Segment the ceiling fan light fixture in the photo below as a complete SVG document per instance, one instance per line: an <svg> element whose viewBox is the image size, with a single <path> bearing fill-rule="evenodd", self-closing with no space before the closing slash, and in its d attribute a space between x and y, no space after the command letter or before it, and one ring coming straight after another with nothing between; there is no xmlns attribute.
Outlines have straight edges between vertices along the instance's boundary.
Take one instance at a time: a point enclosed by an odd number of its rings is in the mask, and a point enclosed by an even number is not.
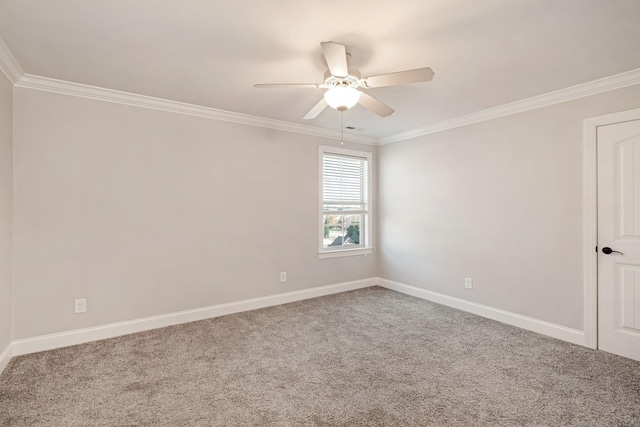
<svg viewBox="0 0 640 427"><path fill-rule="evenodd" d="M360 98L361 92L352 87L344 86L338 86L327 90L324 94L324 98L329 106L339 111L344 111L356 105Z"/></svg>

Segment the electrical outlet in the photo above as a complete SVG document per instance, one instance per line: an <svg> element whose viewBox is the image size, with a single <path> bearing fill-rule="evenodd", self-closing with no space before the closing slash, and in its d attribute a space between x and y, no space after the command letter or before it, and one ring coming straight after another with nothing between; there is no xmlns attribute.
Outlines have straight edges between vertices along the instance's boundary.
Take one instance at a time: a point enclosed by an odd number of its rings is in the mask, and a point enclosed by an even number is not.
<svg viewBox="0 0 640 427"><path fill-rule="evenodd" d="M473 289L473 279L471 278L465 278L465 282L464 285L466 289Z"/></svg>
<svg viewBox="0 0 640 427"><path fill-rule="evenodd" d="M81 313L85 313L87 310L87 304L86 299L76 299L74 302L74 313L76 314Z"/></svg>
<svg viewBox="0 0 640 427"><path fill-rule="evenodd" d="M280 282L286 282L287 280L287 273L285 272L281 272L280 275Z"/></svg>

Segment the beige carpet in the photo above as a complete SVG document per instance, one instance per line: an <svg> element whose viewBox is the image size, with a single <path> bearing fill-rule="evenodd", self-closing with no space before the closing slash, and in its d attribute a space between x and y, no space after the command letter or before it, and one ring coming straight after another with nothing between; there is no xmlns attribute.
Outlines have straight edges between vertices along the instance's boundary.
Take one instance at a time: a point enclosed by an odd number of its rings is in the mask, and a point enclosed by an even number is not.
<svg viewBox="0 0 640 427"><path fill-rule="evenodd" d="M640 426L640 363L598 351L590 350L380 288L371 288L325 297L14 358L0 378L0 426L483 426Z"/></svg>

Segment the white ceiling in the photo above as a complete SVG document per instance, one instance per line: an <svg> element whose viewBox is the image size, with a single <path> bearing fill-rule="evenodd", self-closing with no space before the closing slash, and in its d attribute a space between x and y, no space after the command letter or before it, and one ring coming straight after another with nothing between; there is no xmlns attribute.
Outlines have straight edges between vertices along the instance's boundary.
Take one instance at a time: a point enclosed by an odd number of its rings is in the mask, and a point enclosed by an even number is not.
<svg viewBox="0 0 640 427"><path fill-rule="evenodd" d="M362 135L381 138L481 110L631 70L640 68L640 0L408 0L390 1L368 0L188 0L0 0L0 36L26 73L41 76L330 129L340 129L339 113L328 108L315 119L307 122L300 118L322 97L321 89L255 89L252 84L290 82L319 83L326 68L320 47L321 40L346 44L353 65L366 76L427 66L436 72L433 82L369 90L371 94L396 110L394 115L382 119L358 105L344 114L345 126L355 126Z"/></svg>

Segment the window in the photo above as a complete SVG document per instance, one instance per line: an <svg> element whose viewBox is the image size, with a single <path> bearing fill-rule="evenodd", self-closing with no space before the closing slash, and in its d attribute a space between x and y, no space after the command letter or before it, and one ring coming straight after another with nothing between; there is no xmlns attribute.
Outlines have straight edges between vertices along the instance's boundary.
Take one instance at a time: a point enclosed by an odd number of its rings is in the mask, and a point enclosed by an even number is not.
<svg viewBox="0 0 640 427"><path fill-rule="evenodd" d="M340 256L368 254L372 252L370 241L370 228L371 216L369 212L370 191L369 176L370 178L371 153L328 147L320 147L320 203L321 207L320 220L320 258L326 258Z"/></svg>

